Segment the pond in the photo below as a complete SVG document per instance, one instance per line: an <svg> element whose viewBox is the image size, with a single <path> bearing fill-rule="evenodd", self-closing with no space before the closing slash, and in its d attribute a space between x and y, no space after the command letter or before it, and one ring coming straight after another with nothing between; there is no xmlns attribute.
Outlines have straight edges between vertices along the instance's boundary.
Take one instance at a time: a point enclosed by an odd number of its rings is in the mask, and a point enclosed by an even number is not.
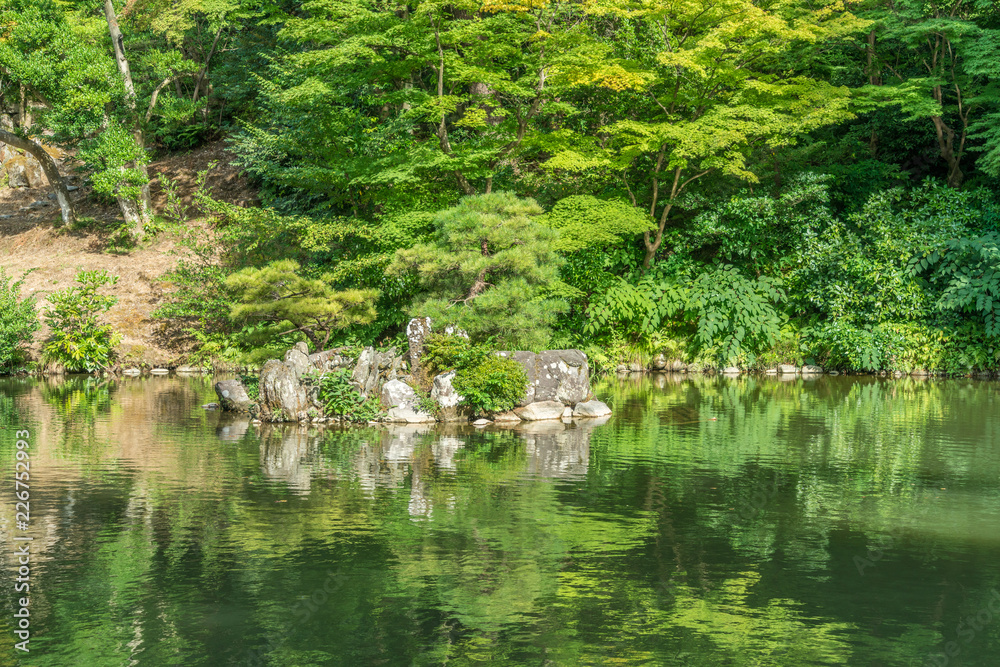
<svg viewBox="0 0 1000 667"><path fill-rule="evenodd" d="M199 406L215 398L209 378L148 377L105 383L89 378L48 381L8 379L0 383L0 532L5 573L0 665L265 665L282 667L320 665L1000 665L1000 384L987 381L849 377L732 379L665 375L601 381L594 391L616 411L607 422L537 423L523 429L472 426L359 428L259 426ZM15 548L30 543L30 654L15 649L18 602ZM15 520L16 431L30 432L30 526L20 531Z"/></svg>

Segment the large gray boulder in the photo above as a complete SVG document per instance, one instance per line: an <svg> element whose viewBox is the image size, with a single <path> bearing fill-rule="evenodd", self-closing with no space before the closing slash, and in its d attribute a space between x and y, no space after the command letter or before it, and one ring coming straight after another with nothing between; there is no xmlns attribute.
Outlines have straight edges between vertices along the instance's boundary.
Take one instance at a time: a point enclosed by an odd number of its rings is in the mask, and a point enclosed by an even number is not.
<svg viewBox="0 0 1000 667"><path fill-rule="evenodd" d="M558 401L571 406L588 398L590 394L589 369L586 355L578 350L550 350L537 354L525 351L499 352L500 355L517 361L524 369L528 378L528 387L519 404L521 408L535 402Z"/></svg>
<svg viewBox="0 0 1000 667"><path fill-rule="evenodd" d="M305 344L299 343L293 348L288 350L284 356L284 363L293 370L297 379L301 379L306 373L314 369L314 367L307 354L302 351L299 346Z"/></svg>
<svg viewBox="0 0 1000 667"><path fill-rule="evenodd" d="M367 347L362 352L352 373L351 380L363 397L378 395L384 382L388 380L396 379L402 371L404 360L393 347L383 352L377 352L373 347Z"/></svg>
<svg viewBox="0 0 1000 667"><path fill-rule="evenodd" d="M277 360L269 360L264 366L261 372L259 389L261 402L265 410L277 421L300 421L308 418L308 411L310 404L306 391L300 384L294 370L289 365Z"/></svg>
<svg viewBox="0 0 1000 667"><path fill-rule="evenodd" d="M247 393L245 388L240 381L233 379L231 380L225 380L215 383L214 388L219 400L220 404L224 411L239 412L248 412L253 404Z"/></svg>
<svg viewBox="0 0 1000 667"><path fill-rule="evenodd" d="M513 412L524 421L534 421L554 419L561 419L565 408L564 404L558 401L541 401L539 402L534 402L526 406L516 408Z"/></svg>
<svg viewBox="0 0 1000 667"><path fill-rule="evenodd" d="M363 396L367 397L374 387L377 382L378 369L377 354L373 347L367 347L362 350L351 376L351 381L358 389Z"/></svg>
<svg viewBox="0 0 1000 667"><path fill-rule="evenodd" d="M456 375L456 371L449 371L434 378L430 396L438 404L440 416L443 421L461 421L466 420L471 416L471 411L465 407L460 405L463 398L453 386L453 382Z"/></svg>
<svg viewBox="0 0 1000 667"><path fill-rule="evenodd" d="M587 399L590 393L589 370L586 354L578 350L553 350L540 353L537 358L534 401L558 401L571 406Z"/></svg>
<svg viewBox="0 0 1000 667"><path fill-rule="evenodd" d="M412 423L429 423L437 420L434 416L419 409L418 398L413 388L401 381L393 379L388 381L382 386L380 398L383 407L387 409L387 420L391 422Z"/></svg>

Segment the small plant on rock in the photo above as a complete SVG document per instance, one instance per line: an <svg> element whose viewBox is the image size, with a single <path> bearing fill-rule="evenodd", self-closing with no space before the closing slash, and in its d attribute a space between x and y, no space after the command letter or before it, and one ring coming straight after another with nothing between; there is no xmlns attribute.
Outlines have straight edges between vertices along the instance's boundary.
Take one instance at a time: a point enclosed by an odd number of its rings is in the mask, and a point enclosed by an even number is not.
<svg viewBox="0 0 1000 667"><path fill-rule="evenodd" d="M377 420L383 415L377 401L363 397L356 387L350 381L350 373L343 369L311 377L310 381L317 387L317 395L327 415L333 415L349 421L362 422Z"/></svg>

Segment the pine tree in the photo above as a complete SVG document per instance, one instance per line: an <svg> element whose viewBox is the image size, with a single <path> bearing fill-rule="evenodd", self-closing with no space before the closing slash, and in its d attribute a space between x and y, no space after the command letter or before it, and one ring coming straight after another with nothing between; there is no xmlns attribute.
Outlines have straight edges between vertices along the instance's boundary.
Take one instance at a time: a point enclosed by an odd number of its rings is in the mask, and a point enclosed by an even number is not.
<svg viewBox="0 0 1000 667"><path fill-rule="evenodd" d="M414 316L430 316L436 325L453 325L465 330L476 342L495 336L498 343L508 347L541 348L547 344L555 316L566 309L566 302L554 294L560 285L558 271L561 260L554 250L559 233L539 221L542 210L534 200L517 198L513 193L497 192L463 198L458 205L440 212L435 217L436 232L434 241L398 251L389 271L396 274L415 272L421 280L423 295L412 312Z"/></svg>
<svg viewBox="0 0 1000 667"><path fill-rule="evenodd" d="M311 278L300 275L298 263L293 260L280 260L261 268L247 268L228 277L224 284L232 290L238 301L231 309L230 316L234 321L254 320L279 324L288 323L290 328L283 333L302 332L317 350L324 350L333 332L354 325L370 324L376 317L374 302L378 293L373 290L353 289L338 291L331 288L329 277Z"/></svg>

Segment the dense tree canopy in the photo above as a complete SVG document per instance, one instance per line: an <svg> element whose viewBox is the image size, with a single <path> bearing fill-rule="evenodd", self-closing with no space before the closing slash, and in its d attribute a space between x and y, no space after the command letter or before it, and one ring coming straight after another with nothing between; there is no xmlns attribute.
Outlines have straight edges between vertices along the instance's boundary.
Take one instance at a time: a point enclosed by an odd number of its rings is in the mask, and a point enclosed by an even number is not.
<svg viewBox="0 0 1000 667"><path fill-rule="evenodd" d="M187 322L202 340L247 341L253 336L318 335L317 343L389 341L413 315L441 318L505 345L582 347L603 364L667 353L708 364L815 360L855 368L981 368L995 364L997 187L1000 170L1000 12L994 2L842 2L523 0L373 2L369 0L208 0L56 3L7 0L0 4L0 85L11 146L59 145L83 160L96 196L117 199L137 242L150 181L145 166L152 157L222 138L261 193L261 208L232 207L201 194L200 207L214 221L213 233L188 239L196 254L174 273L175 298L159 312ZM314 327L299 311L337 316L341 308L360 308L355 315Z"/></svg>

